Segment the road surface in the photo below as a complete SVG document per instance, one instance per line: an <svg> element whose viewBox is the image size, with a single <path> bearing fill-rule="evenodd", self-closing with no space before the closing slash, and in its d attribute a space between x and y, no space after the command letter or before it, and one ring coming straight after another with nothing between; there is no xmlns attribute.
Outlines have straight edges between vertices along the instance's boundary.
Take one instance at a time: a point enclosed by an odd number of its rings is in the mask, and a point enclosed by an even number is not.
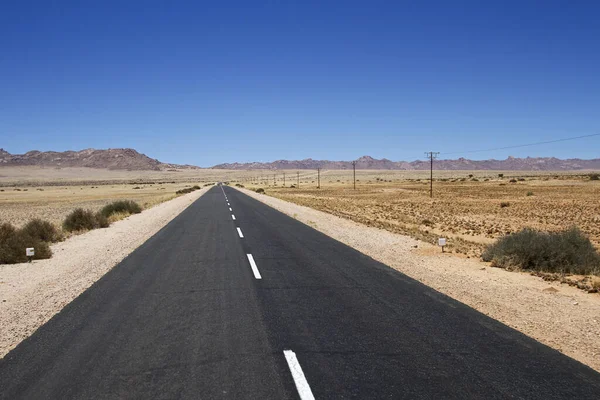
<svg viewBox="0 0 600 400"><path fill-rule="evenodd" d="M215 186L0 361L0 399L114 399L118 398L161 399L338 399L342 398L377 399L457 398L596 399L600 398L600 374L502 324L403 275L232 188Z"/></svg>

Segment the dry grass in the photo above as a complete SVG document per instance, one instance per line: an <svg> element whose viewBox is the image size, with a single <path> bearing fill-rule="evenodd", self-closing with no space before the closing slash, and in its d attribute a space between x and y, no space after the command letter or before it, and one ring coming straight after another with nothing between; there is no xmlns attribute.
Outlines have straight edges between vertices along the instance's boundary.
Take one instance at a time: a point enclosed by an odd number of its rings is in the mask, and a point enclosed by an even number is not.
<svg viewBox="0 0 600 400"><path fill-rule="evenodd" d="M357 171L357 189L353 190L351 185L352 171L327 171L321 174L321 190L312 181L299 188L265 187L267 194L289 201L321 210L362 223L431 242L440 237L449 237L449 250L478 257L485 245L506 234L515 232L525 227L530 227L546 231L558 231L575 225L588 235L596 246L600 245L600 182L590 181L586 173L576 174L547 172L520 176L513 172L504 172L504 178L498 178L498 171L453 171L435 172L434 199L429 198L429 182L423 179L421 171L408 173L403 171ZM467 178L471 173L478 181ZM533 191L536 196L526 195ZM509 183L512 178L517 183Z"/></svg>
<svg viewBox="0 0 600 400"><path fill-rule="evenodd" d="M189 172L119 171L98 170L86 168L77 168L57 169L33 167L2 167L0 171L0 221L10 222L19 228L32 218L42 218L60 227L66 215L76 208L88 209L97 211L114 200L133 200L146 209L176 197L175 192L195 184L212 181L215 173L211 171L193 174Z"/></svg>

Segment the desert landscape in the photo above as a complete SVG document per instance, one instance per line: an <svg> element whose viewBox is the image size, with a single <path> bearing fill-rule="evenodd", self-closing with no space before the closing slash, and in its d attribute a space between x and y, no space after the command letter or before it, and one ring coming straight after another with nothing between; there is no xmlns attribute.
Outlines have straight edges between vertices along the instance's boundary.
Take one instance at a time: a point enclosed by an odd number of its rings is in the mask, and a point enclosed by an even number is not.
<svg viewBox="0 0 600 400"><path fill-rule="evenodd" d="M595 172L511 171L434 171L433 197L430 197L429 171L371 171L357 170L356 175L356 189L354 189L352 171L320 171L321 189L317 188L317 173L303 171L300 177L300 188L289 186L298 184L294 178L283 187L280 172L274 186L272 179L245 183L250 188L264 188L269 195L324 211L368 225L407 235L432 243L440 237L448 238L448 251L472 257L479 257L483 248L496 239L526 227L555 232L575 225L583 230L596 246L600 246L600 183ZM295 174L288 170L288 175L295 178Z"/></svg>
<svg viewBox="0 0 600 400"><path fill-rule="evenodd" d="M64 219L76 207L96 212L116 200L135 201L144 211L138 215L123 214L114 226L96 231L78 232L76 236L51 245L54 256L48 260L38 260L33 264L6 265L0 268L0 294L9 298L1 318L10 329L2 339L3 354L33 332L72 299L183 209L206 191L185 194L197 187L206 189L218 182L224 182L353 247L430 286L599 370L595 357L600 350L595 343L598 320L590 322L587 316L599 307L597 290L600 285L598 277L562 275L562 280L533 277L527 273L489 267L480 257L487 246L526 227L551 232L577 225L596 248L600 247L600 181L595 171L437 170L433 172L433 197L430 197L430 172L426 170L356 169L356 189L352 169L274 169L268 165L263 169L195 168L161 164L157 170L152 165L146 169L116 169L79 166L11 165L0 168L0 221L10 223L19 228L35 217L50 222L59 230ZM145 229L131 238L131 244L102 263L80 271L77 284L66 286L65 271L72 275L79 262L89 263L95 255L84 253L69 257L72 248L78 254L82 246L111 252L111 241L124 235L137 223ZM444 254L436 244L439 237L448 238ZM551 310L571 308L568 320ZM38 311L39 318L21 319L20 314ZM27 300L33 290L39 294L35 303ZM32 285L16 279L25 272ZM515 295L523 299L517 304L510 304Z"/></svg>

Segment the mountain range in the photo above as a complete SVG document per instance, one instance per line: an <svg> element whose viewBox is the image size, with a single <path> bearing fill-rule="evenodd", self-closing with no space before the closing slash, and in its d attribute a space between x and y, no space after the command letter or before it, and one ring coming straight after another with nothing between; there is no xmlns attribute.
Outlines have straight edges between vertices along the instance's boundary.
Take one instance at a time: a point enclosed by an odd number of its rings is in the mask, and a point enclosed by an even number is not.
<svg viewBox="0 0 600 400"><path fill-rule="evenodd" d="M191 169L200 168L194 166L163 163L129 148L123 148L121 149L107 149L103 150L89 149L78 151L68 151L60 152L50 151L42 152L34 150L23 154L11 154L4 149L0 149L0 166L33 166L56 167L83 167L122 170L144 170Z"/></svg>
<svg viewBox="0 0 600 400"><path fill-rule="evenodd" d="M439 170L515 170L550 171L585 170L585 169L596 170L600 169L600 159L585 160L579 159L568 159L562 160L554 157L522 158L509 157L504 160L471 160L463 158L452 160L434 160L434 169ZM254 169L267 169L271 170L288 169L353 169L352 161L312 160L311 158L297 161L279 160L271 162L233 163L220 164L211 168L218 169L231 169L235 170ZM363 156L356 160L356 169L403 170L426 170L430 168L430 160L419 160L410 162L404 161L393 161L386 159L378 159L368 156Z"/></svg>
<svg viewBox="0 0 600 400"><path fill-rule="evenodd" d="M49 151L43 152L34 150L23 154L12 154L0 148L0 166L84 167L121 170L155 170L180 169L194 169L201 168L196 166L165 163L129 148L119 149L87 149L79 151L67 151L61 152ZM581 159L560 159L552 157L521 158L509 157L504 160L471 160L464 158L434 160L434 170L507 170L552 171L585 170L600 170L600 159L585 160ZM353 169L352 161L342 161L314 160L309 158L302 160L279 160L271 162L230 163L216 165L210 168L236 170L259 169L275 170L290 169L315 169L319 168L333 170ZM379 160L369 156L363 156L356 160L356 169L401 170L425 170L430 168L429 160L403 161L392 161L384 158Z"/></svg>

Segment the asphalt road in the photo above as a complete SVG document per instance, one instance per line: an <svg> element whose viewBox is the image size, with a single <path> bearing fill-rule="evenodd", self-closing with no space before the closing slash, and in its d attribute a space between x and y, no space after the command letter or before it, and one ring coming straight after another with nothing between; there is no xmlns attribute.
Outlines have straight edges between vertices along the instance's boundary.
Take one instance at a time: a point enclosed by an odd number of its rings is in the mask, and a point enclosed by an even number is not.
<svg viewBox="0 0 600 400"><path fill-rule="evenodd" d="M447 297L229 187L213 188L0 361L0 399L177 399L308 399L371 398L378 399L455 398L598 399L600 395L600 375L591 369Z"/></svg>

